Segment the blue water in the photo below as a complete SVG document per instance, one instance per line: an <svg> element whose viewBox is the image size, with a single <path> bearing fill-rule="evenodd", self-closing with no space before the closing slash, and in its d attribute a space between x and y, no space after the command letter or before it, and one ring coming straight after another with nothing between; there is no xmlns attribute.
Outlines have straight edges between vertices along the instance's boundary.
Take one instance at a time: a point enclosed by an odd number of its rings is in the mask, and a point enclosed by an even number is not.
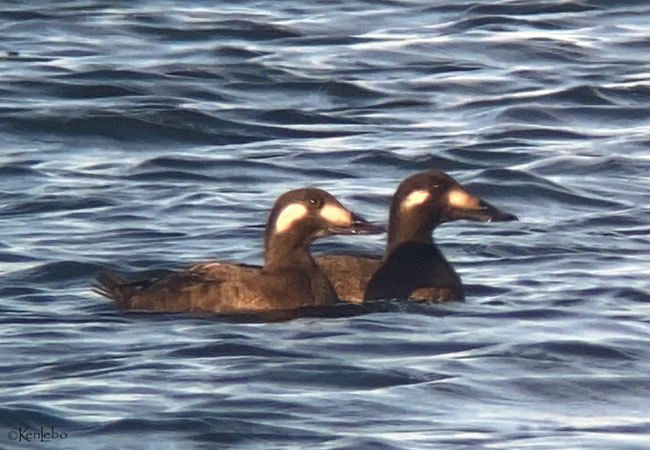
<svg viewBox="0 0 650 450"><path fill-rule="evenodd" d="M265 448L361 449L365 448L650 449L650 5L643 1L482 1L208 2L90 0L83 2L5 1L0 4L0 443L0 448L142 449ZM435 238L465 281L467 302L441 305L389 303L376 310L345 308L282 322L167 314L123 314L89 289L96 272L102 266L126 272L177 268L211 258L257 263L262 261L262 225L275 196L291 188L314 185L335 193L343 203L371 220L385 222L389 197L403 177L431 168L443 168L478 195L521 218L516 223L449 223L436 230ZM329 238L314 245L314 252L383 251L383 236ZM20 434L43 427L60 435L49 442L26 442Z"/></svg>

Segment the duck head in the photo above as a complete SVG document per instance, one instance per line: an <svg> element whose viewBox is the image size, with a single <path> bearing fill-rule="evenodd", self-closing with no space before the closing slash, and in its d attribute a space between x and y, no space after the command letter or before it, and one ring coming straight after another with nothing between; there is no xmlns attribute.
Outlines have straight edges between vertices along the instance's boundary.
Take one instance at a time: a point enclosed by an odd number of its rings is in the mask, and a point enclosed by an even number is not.
<svg viewBox="0 0 650 450"><path fill-rule="evenodd" d="M335 234L374 234L386 231L381 227L372 224L360 216L344 207L334 196L323 190L314 188L304 188L286 192L277 199L272 209L267 222L265 244L267 263L272 253L277 253L279 248L289 251L296 248L307 249L314 239Z"/></svg>
<svg viewBox="0 0 650 450"><path fill-rule="evenodd" d="M389 220L389 249L404 241L411 240L423 242L432 242L432 231L441 223L462 219L487 222L496 221L509 221L518 220L515 215L502 211L485 201L467 191L463 186L450 176L439 170L432 170L413 175L405 179L398 187L392 199Z"/></svg>

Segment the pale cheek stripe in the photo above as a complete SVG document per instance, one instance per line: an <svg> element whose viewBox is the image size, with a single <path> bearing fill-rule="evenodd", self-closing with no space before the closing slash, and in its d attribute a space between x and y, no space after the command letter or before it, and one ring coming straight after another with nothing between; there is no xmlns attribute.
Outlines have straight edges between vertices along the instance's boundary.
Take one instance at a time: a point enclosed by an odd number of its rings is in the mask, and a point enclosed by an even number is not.
<svg viewBox="0 0 650 450"><path fill-rule="evenodd" d="M275 224L275 232L282 233L289 229L293 224L293 223L307 215L307 209L305 206L298 204L291 204L283 209L281 213L279 214Z"/></svg>
<svg viewBox="0 0 650 450"><path fill-rule="evenodd" d="M321 216L328 221L337 225L351 225L351 216L350 212L338 206L327 204L321 209L320 214Z"/></svg>
<svg viewBox="0 0 650 450"><path fill-rule="evenodd" d="M403 202L402 206L406 208L412 208L412 207L423 203L430 197L430 193L425 190L415 190L409 194Z"/></svg>
<svg viewBox="0 0 650 450"><path fill-rule="evenodd" d="M477 198L471 195L464 191L456 189L449 192L448 197L448 201L451 206L459 208L476 208L479 206L479 202Z"/></svg>

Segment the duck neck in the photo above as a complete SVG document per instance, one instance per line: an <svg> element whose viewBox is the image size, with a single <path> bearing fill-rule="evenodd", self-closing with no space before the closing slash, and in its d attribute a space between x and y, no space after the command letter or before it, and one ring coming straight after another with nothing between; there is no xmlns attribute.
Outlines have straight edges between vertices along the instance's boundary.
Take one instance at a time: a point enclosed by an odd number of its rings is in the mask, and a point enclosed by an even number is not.
<svg viewBox="0 0 650 450"><path fill-rule="evenodd" d="M386 255L390 254L397 247L406 242L416 242L433 246L434 242L432 236L433 230L416 220L412 220L408 217L399 217L389 223L388 236Z"/></svg>
<svg viewBox="0 0 650 450"><path fill-rule="evenodd" d="M281 233L268 236L265 241L265 263L264 265L266 269L272 269L280 267L295 266L309 267L315 264L310 254L309 250L311 242L309 239L299 238L291 233Z"/></svg>

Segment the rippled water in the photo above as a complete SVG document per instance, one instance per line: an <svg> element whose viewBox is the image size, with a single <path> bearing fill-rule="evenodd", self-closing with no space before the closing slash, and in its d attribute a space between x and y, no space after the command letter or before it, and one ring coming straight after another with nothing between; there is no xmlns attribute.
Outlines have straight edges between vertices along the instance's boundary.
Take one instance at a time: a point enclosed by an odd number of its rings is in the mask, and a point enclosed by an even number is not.
<svg viewBox="0 0 650 450"><path fill-rule="evenodd" d="M52 427L59 435L43 448L359 448L601 448L650 448L650 205L650 5L643 1L311 2L137 2L92 0L85 2L3 2L0 6L0 229L0 448L31 448L18 432ZM261 262L263 222L274 197L288 189L311 184L331 191L353 209L373 220L385 222L390 195L405 176L430 168L443 168L483 198L521 217L518 223L451 223L436 230L436 239L467 285L467 302L444 305L389 303L370 311L351 307L281 322L164 314L122 314L89 290L99 266L127 272L179 267L208 258ZM315 252L383 251L383 236L332 238L315 245Z"/></svg>

